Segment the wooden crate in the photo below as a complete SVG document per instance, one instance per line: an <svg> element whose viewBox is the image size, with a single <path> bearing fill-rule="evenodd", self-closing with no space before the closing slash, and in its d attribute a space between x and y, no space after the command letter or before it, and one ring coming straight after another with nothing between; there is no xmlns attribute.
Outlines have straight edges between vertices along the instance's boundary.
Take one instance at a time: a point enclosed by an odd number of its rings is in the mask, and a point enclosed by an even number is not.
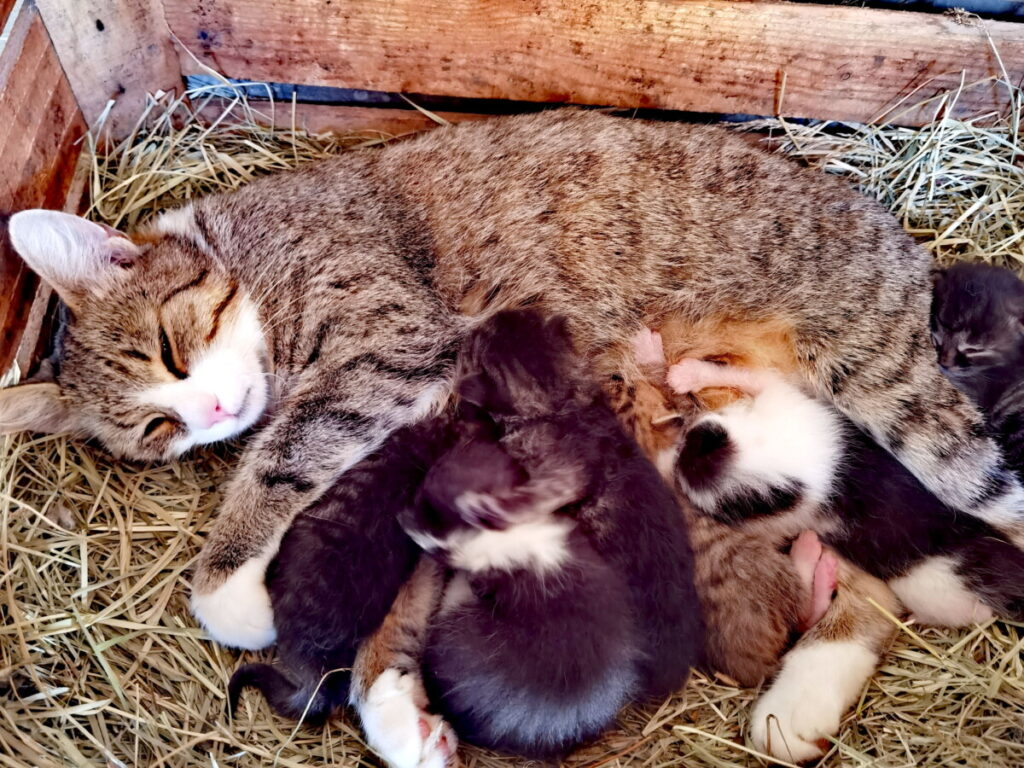
<svg viewBox="0 0 1024 768"><path fill-rule="evenodd" d="M34 0L0 0L0 20L6 24L0 63L0 211L30 207L77 208L80 195L73 183L83 133L116 100L108 125L118 137L134 126L149 93L182 89L182 76L214 69L234 78L465 98L868 121L904 102L1005 72L1012 81L1024 79L1024 25L1005 22L965 23L949 16L803 3L745 2L738 0ZM7 370L21 344L23 362L35 351L45 301L35 302L37 282L5 242L0 253L0 372ZM393 132L426 127L427 122L416 112L316 105L300 112L309 127L346 129L377 127ZM1001 95L995 86L967 91L955 109L973 115L998 106ZM903 123L923 122L932 116L923 111L900 116Z"/></svg>

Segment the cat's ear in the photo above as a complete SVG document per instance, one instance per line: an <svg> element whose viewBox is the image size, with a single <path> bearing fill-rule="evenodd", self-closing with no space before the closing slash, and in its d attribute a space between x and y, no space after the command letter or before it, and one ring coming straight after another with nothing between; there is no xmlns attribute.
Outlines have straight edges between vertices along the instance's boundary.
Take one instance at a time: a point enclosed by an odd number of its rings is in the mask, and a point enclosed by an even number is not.
<svg viewBox="0 0 1024 768"><path fill-rule="evenodd" d="M24 384L0 390L0 434L27 431L51 434L58 434L72 432L78 428L78 422L73 412L62 398L57 384L51 382Z"/></svg>
<svg viewBox="0 0 1024 768"><path fill-rule="evenodd" d="M105 285L139 256L140 248L115 229L74 216L56 211L37 209L15 213L10 219L8 226L11 242L15 250L40 277L57 291L58 295L72 308L82 296Z"/></svg>
<svg viewBox="0 0 1024 768"><path fill-rule="evenodd" d="M946 276L946 269L942 268L935 268L931 270L931 280L933 288L934 289L941 285Z"/></svg>

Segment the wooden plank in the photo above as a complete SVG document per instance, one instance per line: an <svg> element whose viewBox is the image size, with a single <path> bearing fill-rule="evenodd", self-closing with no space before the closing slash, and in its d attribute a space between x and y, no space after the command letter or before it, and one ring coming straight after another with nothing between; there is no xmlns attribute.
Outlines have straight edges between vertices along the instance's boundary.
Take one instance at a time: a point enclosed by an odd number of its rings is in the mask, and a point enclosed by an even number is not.
<svg viewBox="0 0 1024 768"><path fill-rule="evenodd" d="M35 8L25 6L15 21L0 57L0 169L0 210L11 211L32 207L61 208L73 178L85 124L43 24ZM5 232L0 245L0 371L6 371L18 347L35 293L37 280L10 247Z"/></svg>
<svg viewBox="0 0 1024 768"><path fill-rule="evenodd" d="M116 99L116 105L107 123L115 139L127 135L143 111L147 94L160 90L181 92L183 86L180 67L163 14L161 0L35 0L84 116L90 125L95 123L111 99Z"/></svg>
<svg viewBox="0 0 1024 768"><path fill-rule="evenodd" d="M250 102L258 123L281 129L289 129L293 126L313 134L329 132L343 134L352 133L381 134L395 137L430 129L439 124L417 110L341 106L322 104L294 104L276 104L273 109L255 102ZM434 114L451 123L485 119L492 116L472 113L459 113L442 111ZM223 114L224 104L214 101L200 110L200 116L207 122L213 122Z"/></svg>
<svg viewBox="0 0 1024 768"><path fill-rule="evenodd" d="M165 0L166 20L183 43L204 63L230 76L274 81L436 95L769 115L776 114L784 80L782 115L867 121L912 91L923 97L957 84L964 69L970 82L999 72L983 30L989 31L1015 81L1024 76L1024 25L989 21L984 28L964 26L945 16L838 6L717 0L534 0L530 2L449 0ZM958 106L959 115L990 109L1002 94L990 87L965 93ZM187 55L182 58L183 72L194 73L200 69ZM928 116L912 114L900 122L915 123Z"/></svg>
<svg viewBox="0 0 1024 768"><path fill-rule="evenodd" d="M0 0L0 30L2 30L7 21L9 14L18 0Z"/></svg>

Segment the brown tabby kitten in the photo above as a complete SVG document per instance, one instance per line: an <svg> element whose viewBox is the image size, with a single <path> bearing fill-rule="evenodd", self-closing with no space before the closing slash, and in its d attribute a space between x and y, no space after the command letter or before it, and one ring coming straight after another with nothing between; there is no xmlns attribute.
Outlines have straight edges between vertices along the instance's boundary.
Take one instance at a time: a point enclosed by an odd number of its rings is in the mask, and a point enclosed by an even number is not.
<svg viewBox="0 0 1024 768"><path fill-rule="evenodd" d="M929 258L884 210L839 180L794 166L714 127L633 121L570 109L443 128L413 140L346 156L252 183L232 194L212 196L159 217L144 236L133 240L75 218L38 210L16 214L9 220L13 246L63 297L72 310L63 365L55 383L13 388L0 398L0 428L88 433L122 456L145 459L174 457L192 445L235 435L268 413L267 424L249 443L194 575L194 611L217 639L241 647L264 647L275 635L262 575L291 519L395 429L432 412L451 390L453 350L471 322L458 313L467 301L483 306L481 314L530 302L567 317L579 348L607 375L622 368L615 350L647 314L767 323L788 329L797 370L810 386L868 430L949 504L1000 525L1020 526L1024 502L1019 482L1004 469L997 448L983 435L978 411L935 370L926 332L930 295Z"/></svg>

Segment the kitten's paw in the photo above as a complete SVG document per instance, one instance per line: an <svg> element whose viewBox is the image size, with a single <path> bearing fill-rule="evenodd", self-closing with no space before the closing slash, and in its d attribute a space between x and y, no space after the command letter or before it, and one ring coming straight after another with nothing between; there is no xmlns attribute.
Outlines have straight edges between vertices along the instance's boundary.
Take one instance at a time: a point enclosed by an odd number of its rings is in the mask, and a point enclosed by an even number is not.
<svg viewBox="0 0 1024 768"><path fill-rule="evenodd" d="M993 609L979 599L960 573L959 564L954 557L936 556L928 558L900 577L889 581L890 588L911 613L915 621L932 626L961 627L984 622L994 617Z"/></svg>
<svg viewBox="0 0 1024 768"><path fill-rule="evenodd" d="M850 641L831 642L817 641L798 646L785 657L782 669L767 692L756 702L751 715L750 738L756 748L780 760L801 763L821 757L829 748L829 738L838 734L842 717L854 701L877 663L876 655L860 644Z"/></svg>
<svg viewBox="0 0 1024 768"><path fill-rule="evenodd" d="M699 390L707 386L705 380L704 371L707 365L704 361L686 358L669 367L666 379L669 386L678 394L685 394Z"/></svg>
<svg viewBox="0 0 1024 768"><path fill-rule="evenodd" d="M632 344L634 356L637 363L642 366L664 366L665 360L662 338L659 332L644 328L632 337Z"/></svg>
<svg viewBox="0 0 1024 768"><path fill-rule="evenodd" d="M191 601L192 612L209 633L213 639L224 645L249 650L258 650L274 643L276 636L270 599L264 583L266 566L260 559L251 559L236 570L219 586L208 592L194 592Z"/></svg>
<svg viewBox="0 0 1024 768"><path fill-rule="evenodd" d="M799 630L805 631L814 626L825 614L830 606L837 583L839 563L835 554L822 546L816 534L809 530L801 533L791 546L790 555L800 579L805 588L808 598L801 612Z"/></svg>
<svg viewBox="0 0 1024 768"><path fill-rule="evenodd" d="M426 712L423 708L425 702L417 680L411 675L402 673L396 669L386 669L377 679L368 691L365 700L358 706L367 745L392 768L450 768L457 764L457 738L448 724L438 716Z"/></svg>

